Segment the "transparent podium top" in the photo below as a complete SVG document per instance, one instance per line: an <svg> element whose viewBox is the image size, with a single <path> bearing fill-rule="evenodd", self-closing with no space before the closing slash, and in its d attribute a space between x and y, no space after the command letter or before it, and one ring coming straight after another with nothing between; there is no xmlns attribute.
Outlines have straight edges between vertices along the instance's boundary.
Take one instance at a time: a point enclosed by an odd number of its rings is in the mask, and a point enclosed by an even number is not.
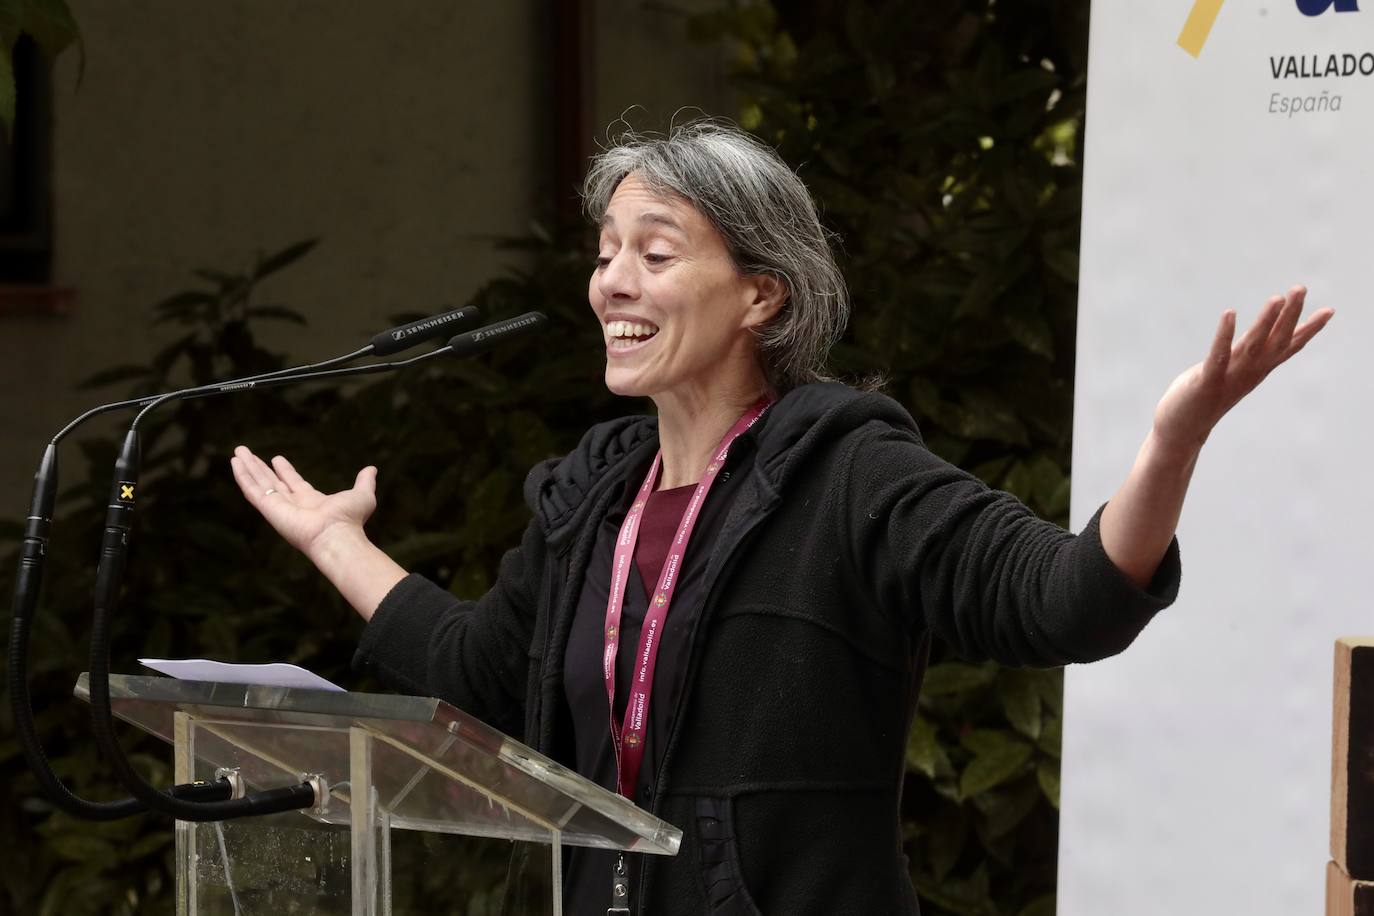
<svg viewBox="0 0 1374 916"><path fill-rule="evenodd" d="M314 818L347 825L351 798L350 729L360 729L369 739L375 800L396 828L550 842L557 830L562 843L674 856L678 850L682 831L465 713L437 699L383 694L352 693L182 680L164 677L111 675L112 708L119 717L174 744L176 712L187 713L192 755L199 763L237 769L251 791L293 784L305 773L324 775L335 803ZM81 674L74 692L89 702L88 674Z"/></svg>

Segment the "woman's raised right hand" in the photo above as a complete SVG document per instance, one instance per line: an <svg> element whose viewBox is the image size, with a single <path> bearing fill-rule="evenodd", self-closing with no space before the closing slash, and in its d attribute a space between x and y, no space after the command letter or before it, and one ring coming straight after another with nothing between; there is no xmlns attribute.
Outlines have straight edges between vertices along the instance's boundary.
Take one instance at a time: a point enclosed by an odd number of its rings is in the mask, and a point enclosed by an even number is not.
<svg viewBox="0 0 1374 916"><path fill-rule="evenodd" d="M337 534L340 526L358 534L376 507L376 467L368 466L358 472L353 488L330 494L321 493L302 477L284 456L275 456L270 465L241 445L236 447L230 461L235 479L247 500L287 542L312 558L326 533Z"/></svg>

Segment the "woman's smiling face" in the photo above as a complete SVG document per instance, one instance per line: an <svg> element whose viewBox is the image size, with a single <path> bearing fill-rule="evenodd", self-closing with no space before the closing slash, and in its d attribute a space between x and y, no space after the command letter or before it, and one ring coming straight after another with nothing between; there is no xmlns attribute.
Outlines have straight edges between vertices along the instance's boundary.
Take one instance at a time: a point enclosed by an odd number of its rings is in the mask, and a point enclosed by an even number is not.
<svg viewBox="0 0 1374 916"><path fill-rule="evenodd" d="M718 374L739 371L738 361L745 360L757 367L756 345L749 329L772 314L759 309L761 292L777 284L771 277L747 277L739 273L720 233L703 214L683 199L661 195L632 173L618 184L602 220L596 267L589 283L589 301L602 326L606 347L606 385L615 395L652 396L696 389L708 391Z"/></svg>

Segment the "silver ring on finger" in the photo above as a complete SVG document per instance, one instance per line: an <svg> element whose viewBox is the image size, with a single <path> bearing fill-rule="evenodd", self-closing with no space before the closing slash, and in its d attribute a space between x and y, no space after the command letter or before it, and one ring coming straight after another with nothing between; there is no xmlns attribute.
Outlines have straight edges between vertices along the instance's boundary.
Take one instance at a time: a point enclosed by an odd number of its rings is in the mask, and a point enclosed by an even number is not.
<svg viewBox="0 0 1374 916"><path fill-rule="evenodd" d="M274 494L278 492L275 488L269 488L264 491L264 496L269 496Z"/></svg>

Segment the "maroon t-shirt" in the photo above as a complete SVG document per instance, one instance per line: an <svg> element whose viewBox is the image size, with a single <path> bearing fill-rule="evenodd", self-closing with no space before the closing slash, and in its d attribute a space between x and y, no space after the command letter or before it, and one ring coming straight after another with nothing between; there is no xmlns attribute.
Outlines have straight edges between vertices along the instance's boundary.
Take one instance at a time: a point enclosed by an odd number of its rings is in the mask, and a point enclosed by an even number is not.
<svg viewBox="0 0 1374 916"><path fill-rule="evenodd" d="M696 489L696 484L651 493L642 516L635 553L635 562L640 574L646 595L654 593L668 553L687 507Z"/></svg>

